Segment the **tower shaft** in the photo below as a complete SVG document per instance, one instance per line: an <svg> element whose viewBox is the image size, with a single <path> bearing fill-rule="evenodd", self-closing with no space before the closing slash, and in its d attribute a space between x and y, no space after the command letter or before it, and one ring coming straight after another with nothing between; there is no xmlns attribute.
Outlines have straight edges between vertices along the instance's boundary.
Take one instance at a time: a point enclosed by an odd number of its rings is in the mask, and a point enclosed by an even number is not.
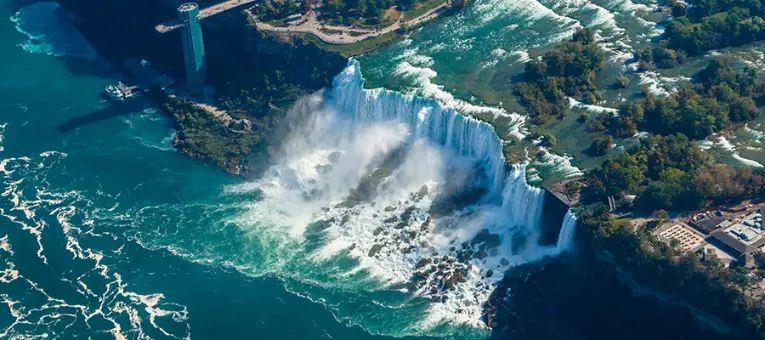
<svg viewBox="0 0 765 340"><path fill-rule="evenodd" d="M199 6L195 3L186 3L178 7L179 18L183 24L181 31L183 50L187 81L187 85L192 89L201 87L206 83L207 69L204 45L201 26L198 18L199 14Z"/></svg>

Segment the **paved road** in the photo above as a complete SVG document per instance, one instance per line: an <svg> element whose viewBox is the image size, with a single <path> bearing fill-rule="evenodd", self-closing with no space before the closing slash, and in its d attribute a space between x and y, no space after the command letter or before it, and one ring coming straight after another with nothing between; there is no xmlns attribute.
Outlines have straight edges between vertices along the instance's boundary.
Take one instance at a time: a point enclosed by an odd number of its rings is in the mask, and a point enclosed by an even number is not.
<svg viewBox="0 0 765 340"><path fill-rule="evenodd" d="M258 0L229 0L200 10L200 13L198 17L200 21L212 16L231 9L257 1ZM156 30L161 33L166 33L179 28L184 25L178 19L155 26Z"/></svg>
<svg viewBox="0 0 765 340"><path fill-rule="evenodd" d="M443 4L434 8L418 17L411 20L402 22L400 18L393 24L380 30L373 30L353 28L344 26L323 26L316 18L315 14L309 13L305 21L295 26L282 27L278 27L265 23L256 20L258 29L266 31L290 33L308 33L314 35L324 42L332 44L350 44L389 33L399 29L402 23L410 26L414 26L439 16L439 11L447 7L449 4ZM343 33L327 33L328 29L330 31L338 31ZM357 35L350 35L344 33L356 33ZM247 13L252 16L252 13Z"/></svg>

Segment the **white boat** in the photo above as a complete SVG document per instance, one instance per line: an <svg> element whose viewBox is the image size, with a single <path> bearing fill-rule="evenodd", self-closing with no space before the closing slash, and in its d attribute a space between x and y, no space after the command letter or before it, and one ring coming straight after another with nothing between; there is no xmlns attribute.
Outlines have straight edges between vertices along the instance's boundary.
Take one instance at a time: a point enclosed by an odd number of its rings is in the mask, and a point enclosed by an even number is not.
<svg viewBox="0 0 765 340"><path fill-rule="evenodd" d="M107 85L105 89L105 93L111 98L117 101L124 101L126 97L125 93L117 86L115 85Z"/></svg>

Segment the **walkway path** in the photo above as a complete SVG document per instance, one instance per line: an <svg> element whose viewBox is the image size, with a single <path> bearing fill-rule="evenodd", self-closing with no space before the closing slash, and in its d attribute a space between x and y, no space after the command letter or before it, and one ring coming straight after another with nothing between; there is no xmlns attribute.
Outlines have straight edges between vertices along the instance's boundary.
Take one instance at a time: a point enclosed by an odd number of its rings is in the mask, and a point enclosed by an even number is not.
<svg viewBox="0 0 765 340"><path fill-rule="evenodd" d="M290 33L308 33L314 35L324 42L332 44L349 44L359 42L366 39L383 35L398 30L402 24L414 26L437 17L442 9L443 11L449 4L442 4L411 20L401 22L400 18L393 24L380 30L361 29L344 26L335 26L323 25L317 20L316 15L312 12L306 15L307 17L303 22L295 26L281 27L275 26L255 20L258 29L266 31ZM338 31L342 33L332 33L327 31ZM346 33L355 33L358 35L351 35ZM248 10L248 15L254 17Z"/></svg>
<svg viewBox="0 0 765 340"><path fill-rule="evenodd" d="M212 16L231 9L257 1L258 0L229 0L200 10L198 18L200 21ZM158 32L162 33L166 33L182 27L183 23L178 20L174 20L169 22L157 25L155 28Z"/></svg>

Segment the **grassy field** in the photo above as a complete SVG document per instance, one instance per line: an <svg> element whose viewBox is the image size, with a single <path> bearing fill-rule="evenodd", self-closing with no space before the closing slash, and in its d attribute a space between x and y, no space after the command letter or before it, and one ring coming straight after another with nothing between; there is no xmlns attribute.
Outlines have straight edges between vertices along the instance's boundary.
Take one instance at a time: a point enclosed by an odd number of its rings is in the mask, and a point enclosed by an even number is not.
<svg viewBox="0 0 765 340"><path fill-rule="evenodd" d="M447 0L426 0L426 1L419 3L416 8L404 12L404 20L411 20L427 12L432 9L437 7L447 2Z"/></svg>

